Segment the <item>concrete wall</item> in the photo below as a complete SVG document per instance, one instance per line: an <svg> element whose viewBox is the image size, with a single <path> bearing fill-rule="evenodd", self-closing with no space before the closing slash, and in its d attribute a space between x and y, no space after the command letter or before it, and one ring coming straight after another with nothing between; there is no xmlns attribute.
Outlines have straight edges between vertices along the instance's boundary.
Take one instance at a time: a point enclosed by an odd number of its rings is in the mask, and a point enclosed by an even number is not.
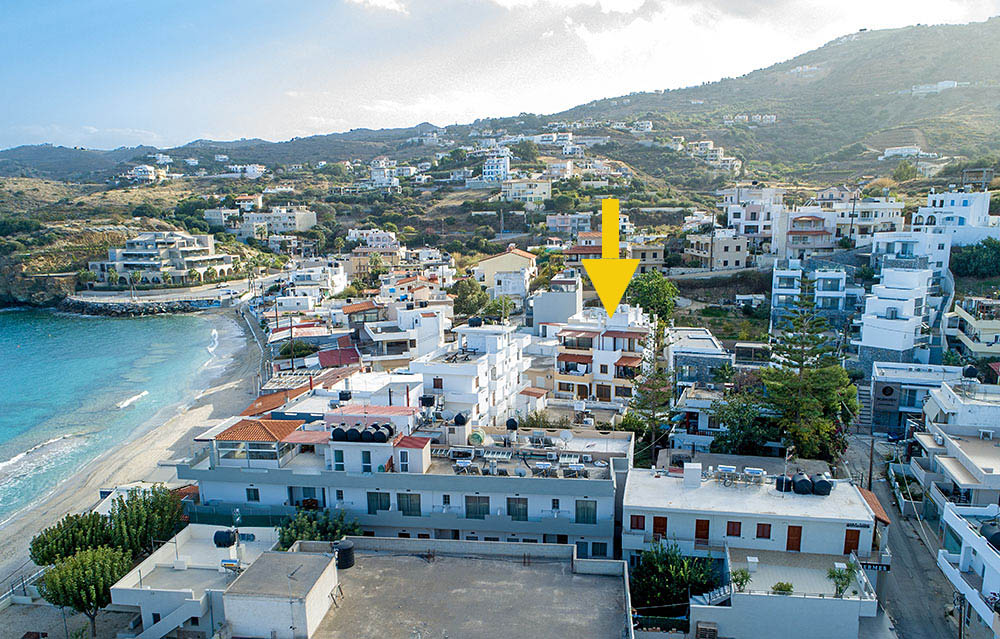
<svg viewBox="0 0 1000 639"><path fill-rule="evenodd" d="M821 598L796 595L781 595L733 593L731 606L708 606L692 605L690 612L691 634L695 632L698 620L718 623L718 633L720 637L730 637L734 639L773 639L777 637L807 637L811 639L858 639L859 618L870 603L852 599Z"/></svg>

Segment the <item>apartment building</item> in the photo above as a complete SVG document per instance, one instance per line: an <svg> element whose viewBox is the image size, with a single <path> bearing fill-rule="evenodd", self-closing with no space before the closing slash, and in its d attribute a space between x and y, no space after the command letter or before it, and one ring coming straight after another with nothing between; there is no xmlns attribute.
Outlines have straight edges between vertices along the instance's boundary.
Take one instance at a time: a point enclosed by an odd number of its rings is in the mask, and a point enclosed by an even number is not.
<svg viewBox="0 0 1000 639"><path fill-rule="evenodd" d="M669 272L669 267L666 266L665 260L667 253L666 245L653 242L643 243L629 244L629 257L633 259L639 259L637 270L639 274L650 272L660 272L665 274ZM689 236L689 241L693 242L692 236ZM720 239L719 245L720 247L722 242ZM745 248L745 240L743 244Z"/></svg>
<svg viewBox="0 0 1000 639"><path fill-rule="evenodd" d="M406 308L398 310L395 319L364 323L359 331L359 350L362 355L362 360L375 371L385 371L406 367L415 359L440 349L445 345L444 332L451 327L451 322L442 310L428 306L419 307L411 302Z"/></svg>
<svg viewBox="0 0 1000 639"><path fill-rule="evenodd" d="M990 191L975 191L970 187L956 189L952 187L948 192L938 193L933 190L927 195L927 204L918 208L911 218L911 230L927 233L931 233L938 229L952 237L952 246L962 246L975 244L988 237L1000 240L1000 216L993 216L989 214Z"/></svg>
<svg viewBox="0 0 1000 639"><path fill-rule="evenodd" d="M712 270L742 268L748 266L748 256L749 240L745 237L739 236L734 229L718 229L706 234L688 235L684 255L696 261L700 267Z"/></svg>
<svg viewBox="0 0 1000 639"><path fill-rule="evenodd" d="M583 301L582 296L583 288L580 273L574 269L568 268L550 280L548 290L542 291L537 291L528 298L526 304L526 313L529 321L525 324L533 327L533 334L540 335L543 326L567 323L570 318L580 313L583 308Z"/></svg>
<svg viewBox="0 0 1000 639"><path fill-rule="evenodd" d="M776 188L757 186L739 186L715 192L722 200L716 205L726 214L728 227L734 229L738 235L747 236L755 247L762 248L770 244L774 230L773 224L785 211L783 200L784 190Z"/></svg>
<svg viewBox="0 0 1000 639"><path fill-rule="evenodd" d="M353 228L348 230L347 241L360 243L368 247L377 248L395 248L400 246L395 232L382 230L376 228L368 229L363 229Z"/></svg>
<svg viewBox="0 0 1000 639"><path fill-rule="evenodd" d="M243 194L235 197L234 199L237 206L242 212L247 212L262 209L263 207L263 199L261 194Z"/></svg>
<svg viewBox="0 0 1000 639"><path fill-rule="evenodd" d="M852 239L855 247L871 246L875 233L903 231L906 222L903 213L904 202L891 197L868 197L842 202L834 202L830 208L836 213L836 238L848 237Z"/></svg>
<svg viewBox="0 0 1000 639"><path fill-rule="evenodd" d="M955 301L955 307L949 315L948 336L959 351L976 359L1000 356L1000 300L987 297L966 296Z"/></svg>
<svg viewBox="0 0 1000 639"><path fill-rule="evenodd" d="M939 285L950 264L951 236L938 229L929 232L911 231L879 232L874 235L872 244L871 265L877 271L884 267L930 268L934 273L935 284Z"/></svg>
<svg viewBox="0 0 1000 639"><path fill-rule="evenodd" d="M929 363L931 336L930 326L934 322L936 313L929 301L934 273L929 269L883 268L879 284L872 286L871 293L865 296L863 315L854 321L860 328L860 336L851 343L858 348L859 367L869 375L875 362Z"/></svg>
<svg viewBox="0 0 1000 639"><path fill-rule="evenodd" d="M501 191L501 200L508 201L524 202L530 210L543 207L545 200L551 199L551 181L547 180L521 179L511 179L502 182Z"/></svg>
<svg viewBox="0 0 1000 639"><path fill-rule="evenodd" d="M877 526L891 523L875 496L845 481L800 474L792 481L782 480L783 491L761 468L722 466L704 475L701 463L687 463L680 474L660 469L629 469L622 505L622 557L634 564L643 550L658 542L674 543L687 556L709 556L722 561L723 586L709 593L690 593L690 630L704 636L768 639L779 636L804 636L831 639L858 639L862 619L878 615L876 588L878 571L888 569L890 555L883 551L886 535ZM849 587L838 595L826 574L832 569L856 565ZM742 588L732 585L731 574L740 568L749 571L751 582ZM788 595L773 590L778 581L791 584L792 590Z"/></svg>
<svg viewBox="0 0 1000 639"><path fill-rule="evenodd" d="M241 213L240 209L212 208L203 210L203 218L211 227L220 227L229 230L233 230L238 229L241 221Z"/></svg>
<svg viewBox="0 0 1000 639"><path fill-rule="evenodd" d="M482 180L489 182L502 182L509 179L510 171L510 158L509 154L497 154L495 153L490 155L485 159L482 171Z"/></svg>
<svg viewBox="0 0 1000 639"><path fill-rule="evenodd" d="M233 256L216 252L214 236L210 235L193 235L180 231L146 232L126 241L124 248L112 248L108 250L108 260L89 262L88 269L95 273L100 281L107 281L109 273L113 270L122 278L130 278L134 272L139 275L140 282L145 284L184 283L191 281L192 271L197 273L196 281L201 280L209 268L222 277L232 274L234 267Z"/></svg>
<svg viewBox="0 0 1000 639"><path fill-rule="evenodd" d="M872 422L871 427L873 432L888 433L894 435L906 436L911 420L922 421L923 405L929 392L940 387L944 382L957 383L963 380L962 367L925 364L886 362L877 361L872 365L870 389Z"/></svg>
<svg viewBox="0 0 1000 639"><path fill-rule="evenodd" d="M836 229L836 215L834 211L813 207L801 207L795 211L783 210L774 224L775 232L770 250L781 258L795 258L800 259L832 253L837 248Z"/></svg>
<svg viewBox="0 0 1000 639"><path fill-rule="evenodd" d="M579 213L572 213L550 214L546 215L546 227L548 231L555 233L559 233L571 235L576 235L581 232L587 232L591 231L591 223L592 215L588 212L583 212Z"/></svg>
<svg viewBox="0 0 1000 639"><path fill-rule="evenodd" d="M866 293L864 287L855 284L855 267L835 263L817 258L810 258L803 260L793 258L776 262L772 271L771 322L772 330L781 330L789 308L793 307L801 292L802 278L812 279L814 287L813 295L818 313L826 318L834 330L840 330L852 315L860 310L859 306Z"/></svg>
<svg viewBox="0 0 1000 639"><path fill-rule="evenodd" d="M500 425L513 414L516 394L527 384L522 381L522 375L528 364L522 353L531 336L516 333L516 327L508 324L485 324L478 318L472 318L469 324L452 329L458 338L455 343L413 360L408 371L423 375L425 388L428 394L440 397L445 410L463 414L465 420L475 426Z"/></svg>
<svg viewBox="0 0 1000 639"><path fill-rule="evenodd" d="M536 259L535 255L517 248L512 244L504 252L483 258L472 270L473 277L491 292L491 296L495 298L502 294L508 294L512 296L517 304L522 307L528 292L528 286L533 278L537 276Z"/></svg>
<svg viewBox="0 0 1000 639"><path fill-rule="evenodd" d="M315 226L317 222L316 213L304 207L293 205L272 207L271 211L252 211L244 215L244 222L248 224L265 224L269 234L282 234L292 232L303 232Z"/></svg>
<svg viewBox="0 0 1000 639"><path fill-rule="evenodd" d="M400 265L403 255L403 250L399 245L394 246L358 246L352 250L348 259L348 275L351 280L367 278L371 270L373 261L379 262L382 268L391 269Z"/></svg>
<svg viewBox="0 0 1000 639"><path fill-rule="evenodd" d="M270 420L252 428L241 423L206 433L196 439L208 445L178 467L178 478L197 481L205 510L238 507L276 514L292 513L299 503L336 508L361 525L365 535L479 541L516 541L575 545L578 557L612 557L614 552L616 495L631 462L633 435L627 432L567 431L518 431L505 428L477 427L461 419L447 421L419 420L420 408L342 404L321 420L302 427L301 421Z"/></svg>
<svg viewBox="0 0 1000 639"><path fill-rule="evenodd" d="M735 362L734 356L711 332L707 327L671 327L667 331L665 341L664 356L668 369L674 373L677 395L681 393L685 387L695 386L710 387L716 383L715 371L727 365L733 366Z"/></svg>
<svg viewBox="0 0 1000 639"><path fill-rule="evenodd" d="M964 596L965 603L964 630L965 636L974 637L978 636L1000 638L1000 616L996 611L996 593L1000 591L1000 539L995 521L1000 517L1000 507L995 504L980 506L966 506L947 502L941 517L944 544L937 552L937 565L956 592Z"/></svg>
<svg viewBox="0 0 1000 639"><path fill-rule="evenodd" d="M626 405L633 394L633 381L645 368L644 358L651 355L652 326L648 317L639 308L623 305L618 307L613 317L609 318L603 309L589 308L571 318L564 324L549 329L557 329L558 348L555 363L555 398L576 399L603 404Z"/></svg>

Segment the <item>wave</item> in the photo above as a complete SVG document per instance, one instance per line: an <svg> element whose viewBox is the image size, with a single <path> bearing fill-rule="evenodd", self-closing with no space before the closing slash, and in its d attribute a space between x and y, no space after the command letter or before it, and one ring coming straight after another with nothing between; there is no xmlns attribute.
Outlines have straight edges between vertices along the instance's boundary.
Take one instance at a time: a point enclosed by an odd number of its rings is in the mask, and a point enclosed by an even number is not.
<svg viewBox="0 0 1000 639"><path fill-rule="evenodd" d="M148 391L145 390L140 393L129 398L117 404L117 408L123 409L129 406L140 399L148 395Z"/></svg>
<svg viewBox="0 0 1000 639"><path fill-rule="evenodd" d="M213 328L211 333L212 339L211 344L207 347L207 351L214 356L215 351L219 344L219 335L217 330Z"/></svg>
<svg viewBox="0 0 1000 639"><path fill-rule="evenodd" d="M35 445L25 451L20 453L5 461L0 462L0 471L13 467L20 463L28 456L35 455L44 448L50 447L62 441L77 438L85 437L87 433L76 433L74 434L67 434L55 437Z"/></svg>

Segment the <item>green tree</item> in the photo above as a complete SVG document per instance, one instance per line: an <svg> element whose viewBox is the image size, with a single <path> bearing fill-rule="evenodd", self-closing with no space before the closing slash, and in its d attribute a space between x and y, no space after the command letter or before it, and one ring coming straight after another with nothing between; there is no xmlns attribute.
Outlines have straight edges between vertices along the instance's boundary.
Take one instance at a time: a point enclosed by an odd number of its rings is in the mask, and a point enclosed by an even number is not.
<svg viewBox="0 0 1000 639"><path fill-rule="evenodd" d="M857 389L851 382L847 372L834 358L829 338L824 334L829 328L827 320L817 313L813 293L815 284L807 278L803 278L800 285L800 293L791 309L783 330L776 338L772 347L776 365L763 369L762 380L767 390L767 402L780 416L780 425L802 457L834 460L846 447L846 426L858 412Z"/></svg>
<svg viewBox="0 0 1000 639"><path fill-rule="evenodd" d="M142 274L138 271L131 271L129 274L129 282L133 287L141 283Z"/></svg>
<svg viewBox="0 0 1000 639"><path fill-rule="evenodd" d="M112 285L116 285L119 279L119 275L116 269L110 267L107 272L107 279L108 283Z"/></svg>
<svg viewBox="0 0 1000 639"><path fill-rule="evenodd" d="M690 596L704 594L718 587L721 583L713 568L711 558L683 556L676 544L665 545L661 542L642 553L638 565L632 572L630 590L633 607L641 609L648 615L680 616L682 605L688 602Z"/></svg>
<svg viewBox="0 0 1000 639"><path fill-rule="evenodd" d="M137 557L146 552L152 552L156 541L165 541L173 536L181 522L182 506L180 498L162 485L156 485L148 490L134 489L124 496L120 496L113 502L109 516L112 546L129 553L131 558Z"/></svg>
<svg viewBox="0 0 1000 639"><path fill-rule="evenodd" d="M712 452L741 455L761 455L766 453L765 442L781 439L781 428L761 414L763 407L757 395L746 392L728 393L724 399L713 401L710 408L711 413L720 426L725 426L726 430L718 434L711 443Z"/></svg>
<svg viewBox="0 0 1000 639"><path fill-rule="evenodd" d="M891 175L892 180L896 182L904 182L919 177L919 173L916 166L907 160L902 160L896 167Z"/></svg>
<svg viewBox="0 0 1000 639"><path fill-rule="evenodd" d="M632 279L626 291L626 297L632 304L640 307L646 312L656 316L659 320L664 321L668 320L673 312L678 291L675 285L658 271L650 271Z"/></svg>
<svg viewBox="0 0 1000 639"><path fill-rule="evenodd" d="M497 317L504 321L508 320L513 310L515 305L513 300L509 296L502 295L490 301L482 308L482 314L489 317Z"/></svg>
<svg viewBox="0 0 1000 639"><path fill-rule="evenodd" d="M525 140L510 146L511 151L513 155L525 162L532 163L538 162L540 156L538 147L536 143L530 140Z"/></svg>
<svg viewBox="0 0 1000 639"><path fill-rule="evenodd" d="M479 283L472 278L467 278L458 281L451 289L451 293L456 296L454 303L454 311L457 315L464 316L472 316L479 312L489 301L488 295Z"/></svg>
<svg viewBox="0 0 1000 639"><path fill-rule="evenodd" d="M191 283L197 282L201 280L201 275L196 269L192 268L188 271L187 276L188 282Z"/></svg>
<svg viewBox="0 0 1000 639"><path fill-rule="evenodd" d="M212 281L217 278L218 274L214 267L208 267L205 272L205 280Z"/></svg>
<svg viewBox="0 0 1000 639"><path fill-rule="evenodd" d="M95 512L84 514L68 514L55 525L45 529L31 540L29 550L31 560L38 566L52 565L73 555L82 550L105 546L110 543L110 527L106 517Z"/></svg>
<svg viewBox="0 0 1000 639"><path fill-rule="evenodd" d="M98 279L96 274L92 271L87 269L83 269L77 272L77 282L84 284L95 281Z"/></svg>
<svg viewBox="0 0 1000 639"><path fill-rule="evenodd" d="M311 511L299 510L294 517L287 520L278 530L280 548L287 550L296 541L302 540L313 541L336 541L348 535L360 535L362 531L360 526L355 520L347 521L343 511L338 511L336 515L332 517L329 510L317 511Z"/></svg>
<svg viewBox="0 0 1000 639"><path fill-rule="evenodd" d="M45 573L39 586L39 592L43 598L54 606L68 607L89 617L91 628L91 637L97 637L96 616L100 610L111 603L110 587L127 574L131 566L130 557L120 550L106 547L83 550L58 563Z"/></svg>
<svg viewBox="0 0 1000 639"><path fill-rule="evenodd" d="M828 569L827 577L834 583L835 589L835 597L841 598L854 579L857 567L852 561L846 568L840 568L832 567Z"/></svg>

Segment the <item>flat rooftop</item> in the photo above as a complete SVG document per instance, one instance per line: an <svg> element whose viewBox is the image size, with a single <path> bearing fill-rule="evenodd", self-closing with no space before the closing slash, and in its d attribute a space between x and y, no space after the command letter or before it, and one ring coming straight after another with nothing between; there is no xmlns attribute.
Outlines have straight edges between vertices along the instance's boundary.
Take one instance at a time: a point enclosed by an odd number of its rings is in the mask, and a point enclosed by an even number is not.
<svg viewBox="0 0 1000 639"><path fill-rule="evenodd" d="M337 572L345 597L328 612L311 639L351 639L474 638L483 639L517 637L535 638L564 636L576 639L622 637L626 615L623 576L575 574L570 561L536 560L525 566L521 559L471 555L459 556L360 552L356 552L356 566Z"/></svg>
<svg viewBox="0 0 1000 639"><path fill-rule="evenodd" d="M960 435L947 434L944 436L949 439L983 472L987 474L1000 473L1000 440L994 439L981 439L973 435ZM960 461L950 457L946 458L954 460L954 469L951 473L967 482L978 484L979 482L972 477L968 470L961 466ZM944 456L939 456L938 460L945 460ZM995 438L997 433L992 431Z"/></svg>
<svg viewBox="0 0 1000 639"><path fill-rule="evenodd" d="M272 551L264 553L226 589L226 594L304 598L335 558L329 554L293 553Z"/></svg>
<svg viewBox="0 0 1000 639"><path fill-rule="evenodd" d="M833 582L827 576L829 569L834 568L836 563L848 564L848 558L842 555L832 555L737 548L729 548L730 569L749 568L748 557L757 557L757 569L751 573L752 580L747 587L748 591L769 591L776 582L787 582L793 584L793 592L802 594L832 596L836 595ZM866 593L853 582L844 595L848 598L862 596L866 598L872 597L874 593ZM858 590L859 595L853 595L853 590Z"/></svg>
<svg viewBox="0 0 1000 639"><path fill-rule="evenodd" d="M783 457L772 457L696 452L692 454L691 450L679 449L661 449L656 460L656 468L666 469L671 466L682 467L683 463L690 462L701 463L704 470L721 465L732 465L741 470L745 467L760 468L764 469L768 475L776 475L784 473L793 473L799 470L811 475L830 471L829 463L821 460L801 459L793 459L786 464Z"/></svg>
<svg viewBox="0 0 1000 639"><path fill-rule="evenodd" d="M874 362L872 375L873 379L900 379L905 383L930 383L935 384L945 380L960 380L962 376L962 368L957 366L927 365L903 363Z"/></svg>
<svg viewBox="0 0 1000 639"><path fill-rule="evenodd" d="M699 327L675 327L668 330L668 343L671 349L713 350L722 353L726 352L723 346L708 329Z"/></svg>
<svg viewBox="0 0 1000 639"><path fill-rule="evenodd" d="M734 514L751 516L760 515L834 520L873 521L875 517L856 487L846 482L835 482L835 487L829 496L807 495L776 491L774 483L750 484L738 481L729 486L713 478L703 479L697 488L684 488L682 477L669 475L661 470L659 479L655 477L657 471L633 468L629 472L624 497L624 505L644 509L661 509Z"/></svg>

